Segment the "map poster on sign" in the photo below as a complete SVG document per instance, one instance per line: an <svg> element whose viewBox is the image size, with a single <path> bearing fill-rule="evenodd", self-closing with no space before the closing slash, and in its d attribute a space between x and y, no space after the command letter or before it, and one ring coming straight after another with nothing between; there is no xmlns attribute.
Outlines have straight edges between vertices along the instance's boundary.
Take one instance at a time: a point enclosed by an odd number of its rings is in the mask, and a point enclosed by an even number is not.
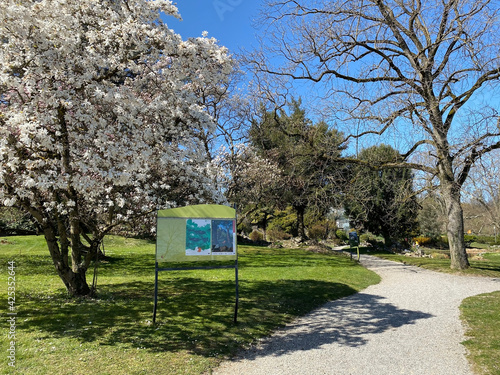
<svg viewBox="0 0 500 375"><path fill-rule="evenodd" d="M201 255L211 255L211 220L201 219L186 219L186 256Z"/></svg>
<svg viewBox="0 0 500 375"><path fill-rule="evenodd" d="M236 250L236 235L235 220L212 220L212 252L221 255L234 255Z"/></svg>
<svg viewBox="0 0 500 375"><path fill-rule="evenodd" d="M236 214L233 208L220 205L197 205L158 211L157 226L157 235L156 258L158 262L182 262L237 259L236 230Z"/></svg>

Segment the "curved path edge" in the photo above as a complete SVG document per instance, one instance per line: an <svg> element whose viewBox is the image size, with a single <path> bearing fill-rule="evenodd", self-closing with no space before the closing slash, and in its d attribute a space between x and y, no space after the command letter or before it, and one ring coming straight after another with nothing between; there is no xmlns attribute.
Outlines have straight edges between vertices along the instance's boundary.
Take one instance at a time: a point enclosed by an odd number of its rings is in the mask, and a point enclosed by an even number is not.
<svg viewBox="0 0 500 375"><path fill-rule="evenodd" d="M473 375L466 357L465 349L461 344L464 339L464 329L459 317L459 307L463 299L471 296L500 290L500 279L451 275L440 273L381 259L363 254L360 261L362 265L380 275L382 279L380 283L369 287L357 294L330 302L293 322L230 361L223 362L213 373L219 375L289 375L296 374L319 375L367 374L372 375L380 374Z"/></svg>

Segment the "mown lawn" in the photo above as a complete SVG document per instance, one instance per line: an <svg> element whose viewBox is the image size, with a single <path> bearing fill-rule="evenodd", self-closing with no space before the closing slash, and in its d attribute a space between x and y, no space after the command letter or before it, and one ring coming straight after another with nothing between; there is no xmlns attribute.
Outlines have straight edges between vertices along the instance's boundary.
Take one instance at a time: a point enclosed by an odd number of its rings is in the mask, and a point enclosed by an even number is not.
<svg viewBox="0 0 500 375"><path fill-rule="evenodd" d="M408 257L403 255L390 253L388 252L370 250L369 254L377 256L385 259L416 266L435 271L470 276L500 277L500 253L486 253L483 260L470 260L471 267L469 269L461 271L451 269L450 266L451 263L449 259L436 259L421 257ZM361 253L367 253L368 248L363 248Z"/></svg>
<svg viewBox="0 0 500 375"><path fill-rule="evenodd" d="M500 375L500 330L499 326L500 308L500 292L493 293L470 297L464 300L460 308L462 318L466 323L466 332L467 340L463 343L467 349L475 370L476 374L493 375Z"/></svg>
<svg viewBox="0 0 500 375"><path fill-rule="evenodd" d="M379 281L379 277L345 257L302 250L274 249L244 246L239 247L240 304L237 324L233 324L234 302L234 269L160 272L157 324L152 325L155 244L147 241L109 236L105 241L106 253L111 259L101 264L98 270L98 296L94 299L73 299L68 297L62 283L54 271L43 237L32 236L0 237L1 310L7 312L8 261L16 261L16 366L14 370L7 365L7 354L1 358L0 374L200 374L218 365L222 359L226 358L295 318L331 300L349 295ZM9 328L5 320L0 326L4 339ZM7 353L8 341L2 340L1 353ZM92 272L88 272L88 280L92 280Z"/></svg>

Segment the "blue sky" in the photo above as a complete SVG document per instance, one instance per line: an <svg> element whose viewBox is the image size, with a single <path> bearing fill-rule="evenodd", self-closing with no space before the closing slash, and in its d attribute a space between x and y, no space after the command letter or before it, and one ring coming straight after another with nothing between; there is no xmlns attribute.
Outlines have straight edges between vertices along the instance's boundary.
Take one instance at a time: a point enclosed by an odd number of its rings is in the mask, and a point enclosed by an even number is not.
<svg viewBox="0 0 500 375"><path fill-rule="evenodd" d="M263 0L174 0L183 19L180 23L174 17L164 18L168 26L173 29L184 39L201 36L203 31L207 31L209 36L217 39L220 45L226 46L231 52L236 53L241 49L252 50L257 44L255 35L259 33L255 26ZM381 140L397 148L406 140L396 132L389 132ZM371 141L362 139L359 144L361 148L366 146L365 142L371 143ZM307 90L299 92L302 98L308 98ZM310 118L313 114L308 113Z"/></svg>
<svg viewBox="0 0 500 375"><path fill-rule="evenodd" d="M241 48L251 49L252 45L256 45L255 36L257 32L253 27L254 22L258 15L258 12L261 2L257 0L179 0L176 5L184 21L179 22L173 18L168 18L164 19L168 26L173 29L185 39L189 37L200 37L203 31L207 31L209 37L213 37L219 40L220 44L226 46L232 52L237 52Z"/></svg>

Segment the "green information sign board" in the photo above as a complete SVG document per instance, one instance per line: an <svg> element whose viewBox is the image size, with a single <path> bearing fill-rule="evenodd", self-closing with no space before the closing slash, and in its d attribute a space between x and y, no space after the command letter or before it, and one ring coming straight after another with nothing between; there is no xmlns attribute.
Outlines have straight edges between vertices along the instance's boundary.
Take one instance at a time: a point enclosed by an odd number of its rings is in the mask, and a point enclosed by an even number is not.
<svg viewBox="0 0 500 375"><path fill-rule="evenodd" d="M236 222L236 210L230 207L221 205L196 205L157 211L157 234L155 272L155 281L153 323L155 323L158 300L158 272L163 271L177 271L197 269L235 268L235 290L236 298L235 303L234 322L237 323L237 316L239 295L238 288L238 268ZM159 263L174 262L190 262L209 261L211 260L234 260L234 265L214 265L209 267L203 266L183 268L160 268Z"/></svg>
<svg viewBox="0 0 500 375"><path fill-rule="evenodd" d="M237 260L236 229L236 211L231 207L219 205L198 205L157 211L157 235L156 262L182 262L216 260Z"/></svg>

